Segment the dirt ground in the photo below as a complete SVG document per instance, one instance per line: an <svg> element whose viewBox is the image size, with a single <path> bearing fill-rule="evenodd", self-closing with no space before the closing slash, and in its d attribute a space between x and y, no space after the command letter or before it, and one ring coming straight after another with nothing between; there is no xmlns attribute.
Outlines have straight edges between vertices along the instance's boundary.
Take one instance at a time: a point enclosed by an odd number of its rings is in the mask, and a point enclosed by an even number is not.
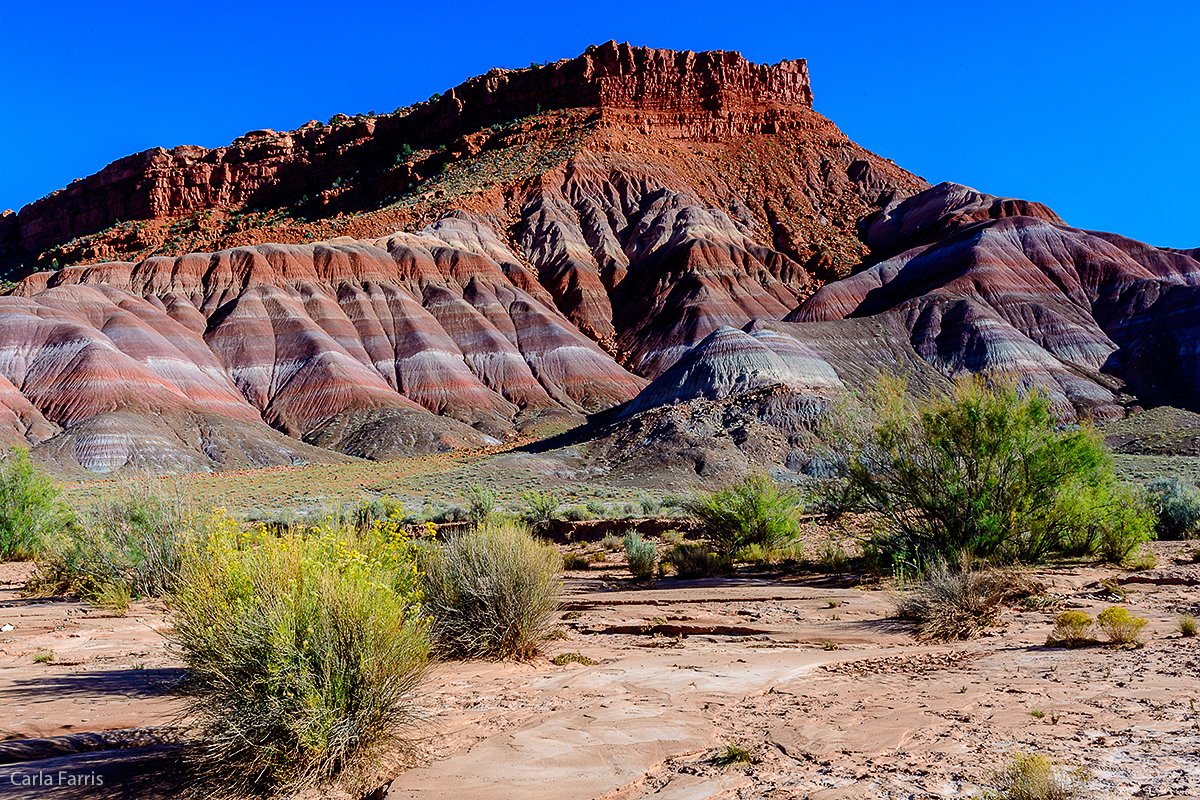
<svg viewBox="0 0 1200 800"><path fill-rule="evenodd" d="M452 662L435 666L414 699L416 755L375 796L390 798L658 798L956 798L973 796L1013 753L1036 753L1089 770L1088 797L1200 797L1199 639L1183 638L1176 629L1179 613L1200 614L1200 570L1187 543L1155 543L1159 567L1138 573L1087 566L1041 570L1032 575L1048 586L1041 604L1006 609L999 624L974 641L952 644L918 643L909 624L894 619L893 588L843 577L742 572L732 577L634 584L623 573L618 558L565 576L562 633L531 663ZM28 567L4 564L0 577L0 797L177 797L188 785L179 760L180 722L168 689L180 666L162 643L163 607L137 603L124 619L66 599L22 600L18 591ZM1045 647L1054 617L1063 608L1079 607L1094 615L1118 600L1101 581L1113 577L1125 591L1129 610L1149 619L1143 649ZM92 777L91 785L22 785L33 775ZM754 763L722 765L718 757L728 744L746 749ZM570 652L592 662L554 665L549 658Z"/></svg>

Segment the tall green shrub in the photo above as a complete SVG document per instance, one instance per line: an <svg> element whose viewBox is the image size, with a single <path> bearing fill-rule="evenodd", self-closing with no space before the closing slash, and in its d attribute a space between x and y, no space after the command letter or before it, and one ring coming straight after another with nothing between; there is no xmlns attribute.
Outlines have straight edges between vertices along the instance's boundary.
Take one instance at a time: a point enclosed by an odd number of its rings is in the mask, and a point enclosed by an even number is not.
<svg viewBox="0 0 1200 800"><path fill-rule="evenodd" d="M882 514L892 526L894 556L921 564L932 558L952 558L960 552L1034 562L1060 547L1079 518L1079 507L1067 515L1065 499L1076 493L1104 491L1114 483L1110 457L1089 428L1059 429L1048 399L1035 393L1023 397L1012 384L992 388L976 377L957 382L948 394L917 404L906 397L900 384L887 384L870 405L870 420L861 436L841 457L841 471L847 486L846 504Z"/></svg>
<svg viewBox="0 0 1200 800"><path fill-rule="evenodd" d="M72 520L73 514L60 498L59 488L31 462L28 450L19 446L11 449L0 464L0 561L27 559L35 555L49 538L61 531Z"/></svg>
<svg viewBox="0 0 1200 800"><path fill-rule="evenodd" d="M1156 514L1156 529L1159 536L1166 539L1187 539L1195 537L1200 531L1200 489L1177 478L1158 478L1148 483L1146 487L1152 499L1152 504Z"/></svg>
<svg viewBox="0 0 1200 800"><path fill-rule="evenodd" d="M783 488L767 474L754 474L727 488L708 494L696 496L684 501L684 509L702 522L706 536L720 555L731 556L745 545L758 545L767 550L775 550L793 541L799 534L799 516L803 500L798 493Z"/></svg>

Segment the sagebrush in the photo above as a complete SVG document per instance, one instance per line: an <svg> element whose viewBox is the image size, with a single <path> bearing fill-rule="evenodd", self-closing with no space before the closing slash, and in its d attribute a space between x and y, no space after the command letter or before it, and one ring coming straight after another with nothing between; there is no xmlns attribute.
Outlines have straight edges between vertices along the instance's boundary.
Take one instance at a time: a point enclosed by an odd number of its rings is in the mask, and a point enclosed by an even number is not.
<svg viewBox="0 0 1200 800"><path fill-rule="evenodd" d="M634 578L641 579L646 579L653 576L657 562L657 550L654 543L645 539L636 531L629 531L623 538L624 548L628 567Z"/></svg>
<svg viewBox="0 0 1200 800"><path fill-rule="evenodd" d="M559 586L563 565L555 547L538 542L521 523L493 521L466 532L454 534L424 553L422 561L425 612L431 620L434 646L440 656L459 658L531 658L539 652L559 607Z"/></svg>

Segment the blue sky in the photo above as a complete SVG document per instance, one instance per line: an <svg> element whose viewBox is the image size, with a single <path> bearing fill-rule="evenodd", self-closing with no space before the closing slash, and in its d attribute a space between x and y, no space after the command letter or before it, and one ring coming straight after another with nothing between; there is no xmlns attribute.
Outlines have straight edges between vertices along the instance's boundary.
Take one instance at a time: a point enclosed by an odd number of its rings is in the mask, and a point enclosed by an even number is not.
<svg viewBox="0 0 1200 800"><path fill-rule="evenodd" d="M4 81L0 85L0 209L21 206L126 154L157 146L222 145L249 129L286 129L340 112L391 111L496 66L515 67L579 54L587 45L612 39L662 48L739 50L758 63L807 57L818 109L857 142L934 183L949 179L990 193L1044 201L1075 226L1118 232L1156 245L1200 248L1196 193L1200 180L1200 2L1048 2L1022 4L837 2L516 2L393 3L352 0L336 2L36 3L23 0L2 9Z"/></svg>

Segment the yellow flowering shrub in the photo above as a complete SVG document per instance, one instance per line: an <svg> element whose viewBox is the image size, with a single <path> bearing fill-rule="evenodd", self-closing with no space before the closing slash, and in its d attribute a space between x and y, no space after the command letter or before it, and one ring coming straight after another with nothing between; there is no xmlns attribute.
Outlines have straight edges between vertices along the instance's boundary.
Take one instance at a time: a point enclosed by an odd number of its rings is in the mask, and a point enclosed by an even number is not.
<svg viewBox="0 0 1200 800"><path fill-rule="evenodd" d="M171 637L188 667L189 677L183 688L203 738L196 765L226 791L256 793L300 788L333 779L367 763L372 753L399 734L406 720L405 697L421 678L429 658L428 627L420 614L420 580L414 544L401 527L398 513L362 529L326 518L314 527L275 534L263 527L244 532L218 508L209 521L208 532L188 556L172 601L175 627Z"/></svg>

